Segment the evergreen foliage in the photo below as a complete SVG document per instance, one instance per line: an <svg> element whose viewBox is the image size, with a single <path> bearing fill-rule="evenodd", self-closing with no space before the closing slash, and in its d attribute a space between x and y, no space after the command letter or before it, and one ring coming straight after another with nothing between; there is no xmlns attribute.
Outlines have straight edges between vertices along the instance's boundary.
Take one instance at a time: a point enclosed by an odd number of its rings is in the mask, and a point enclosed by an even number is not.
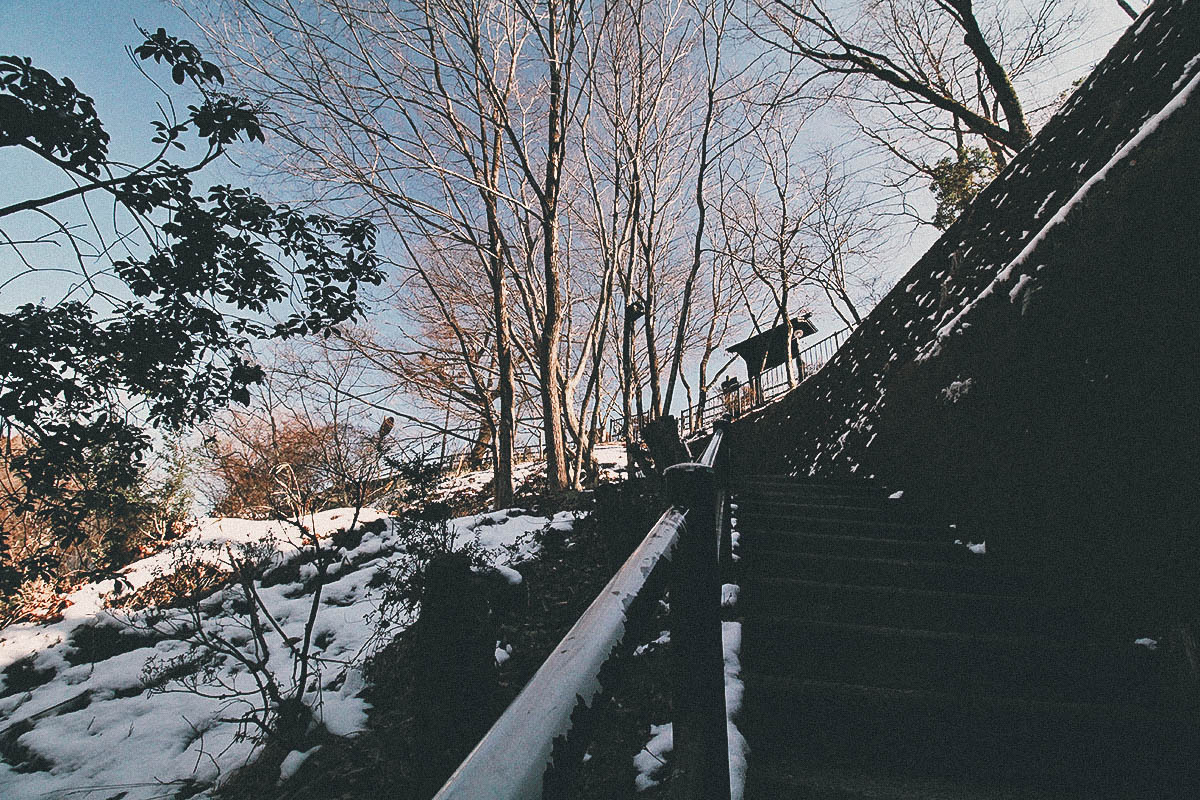
<svg viewBox="0 0 1200 800"><path fill-rule="evenodd" d="M362 312L362 285L381 283L373 225L368 219L345 219L271 203L247 189L221 185L198 192L192 178L236 142L263 142L259 107L220 90L225 78L191 43L157 29L132 54L168 66L173 83L188 86L200 97L181 117L168 114L153 122L156 156L136 167L110 157L109 138L90 98L68 78L59 79L22 57L0 56L0 147L18 148L65 176L68 188L0 207L0 222L24 214L54 221L57 241L76 254L78 279L88 297L52 304L26 304L0 314L0 350L7 354L0 372L0 410L6 475L0 562L4 562L12 520L34 518L49 529L60 546L78 545L88 539L89 523L98 513L125 519L130 492L144 472L151 427L173 431L206 419L231 402L248 403L250 387L265 377L249 351L254 340L325 335ZM110 198L125 257L89 252L79 223L96 225L89 208L77 204L95 195ZM6 235L6 240L30 273L61 266L38 261L43 254ZM7 584L39 565L32 561L6 573ZM200 151L183 165L170 159L169 154Z"/></svg>
<svg viewBox="0 0 1200 800"><path fill-rule="evenodd" d="M931 179L931 188L938 203L933 222L940 230L946 230L970 204L982 188L994 177L996 170L995 160L987 149L975 147L964 147L959 149L954 159L947 157L940 160L929 168Z"/></svg>

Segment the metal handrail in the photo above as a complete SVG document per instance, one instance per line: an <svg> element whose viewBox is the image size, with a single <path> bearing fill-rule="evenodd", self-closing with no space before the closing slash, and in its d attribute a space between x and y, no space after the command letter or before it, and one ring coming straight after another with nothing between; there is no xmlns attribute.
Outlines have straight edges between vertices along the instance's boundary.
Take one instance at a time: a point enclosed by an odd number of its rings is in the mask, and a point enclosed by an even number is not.
<svg viewBox="0 0 1200 800"><path fill-rule="evenodd" d="M713 436L698 460L697 463L708 468L715 468L719 457L721 453L722 445L727 432L727 425L719 425L715 431Z"/></svg>
<svg viewBox="0 0 1200 800"><path fill-rule="evenodd" d="M708 719L720 715L720 743L709 742L705 751L728 753L725 741L723 670L720 660L719 580L714 591L700 591L714 608L693 609L680 587L703 582L708 588L717 572L716 557L721 548L704 545L715 532L718 541L726 534L712 527L727 518L727 496L714 496L714 466L720 463L725 429L717 430L698 463L673 466L675 496L691 498L668 509L549 656L513 702L437 793L434 800L479 800L541 800L549 770L565 766L554 763L556 743L571 736L581 713L592 709L602 690L600 672L624 644L630 607L638 600L662 565L672 562L677 553L689 565L697 555L712 551L713 568L694 574L673 568L672 613L672 646L688 647L689 633L700 629L716 635L716 675L707 675L707 682L720 681L719 708L706 709ZM695 742L698 738L689 720L680 719L685 729L676 731L677 741ZM675 694L694 694L695 681L688 680L687 687L675 686ZM704 797L720 797L706 790ZM724 785L728 786L726 762ZM685 699L695 706L694 696Z"/></svg>
<svg viewBox="0 0 1200 800"><path fill-rule="evenodd" d="M452 451L441 455L431 456L422 459L429 464L435 464L443 470L456 469L463 467L478 469L486 469L490 467L493 460L493 451L489 447L477 461L472 461L472 449L464 449ZM539 460L544 456L543 448L541 444L513 446L512 464L516 464Z"/></svg>
<svg viewBox="0 0 1200 800"><path fill-rule="evenodd" d="M852 330L850 326L837 331L805 348L796 356L799 374L795 376L795 382L789 386L787 379L787 364L780 364L759 375L759 391L761 395L761 403L769 402L812 377L829 361Z"/></svg>

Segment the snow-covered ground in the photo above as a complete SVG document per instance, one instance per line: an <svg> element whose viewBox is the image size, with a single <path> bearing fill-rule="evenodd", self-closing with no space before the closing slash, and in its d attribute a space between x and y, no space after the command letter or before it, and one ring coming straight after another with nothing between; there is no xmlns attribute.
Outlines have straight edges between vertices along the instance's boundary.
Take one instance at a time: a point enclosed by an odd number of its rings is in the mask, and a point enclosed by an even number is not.
<svg viewBox="0 0 1200 800"><path fill-rule="evenodd" d="M0 798L11 800L60 797L141 799L171 797L182 787L221 780L253 755L254 742L239 734L239 723L227 720L245 710L229 704L229 692L253 689L252 677L230 658L218 658L203 683L210 688L225 684L221 692L149 692L143 685L143 670L148 662L187 658L191 645L177 639L154 639L145 612L126 612L108 607L115 583L108 580L83 586L71 594L61 621L46 624L22 623L0 630L0 671L17 662L53 676L40 686L0 697ZM312 636L324 666L306 694L321 721L333 734L346 735L364 729L368 707L362 696L361 662L371 643L374 627L368 617L379 602L369 584L391 559L404 558L401 529L380 512L367 509L361 513L361 523L374 523L358 542L339 551ZM566 529L576 521L571 511L550 518L510 509L450 520L451 531L458 542L479 541L497 566L507 567L533 555L533 533L549 525ZM302 637L311 599L301 583L313 568L301 567L297 581L256 586L281 631L268 630L269 662L282 685L291 686L293 637ZM184 541L215 555L252 543L269 542L279 563L298 553L298 529L286 523L206 518ZM244 627L228 596L217 594L202 604L204 624L235 638ZM139 561L123 571L133 591L174 568L169 550ZM77 644L103 626L123 651L92 664L79 659ZM353 510L341 509L315 514L310 525L320 537L348 527ZM308 754L293 752L283 767L293 771Z"/></svg>
<svg viewBox="0 0 1200 800"><path fill-rule="evenodd" d="M598 444L593 453L599 467L599 481L604 482L618 480L623 476L626 460L624 444ZM492 479L492 470L490 468L476 471L466 471L447 481L432 499L441 499L446 496L464 491L482 492ZM536 461L513 464L513 473L514 485L518 486L544 473L545 461Z"/></svg>

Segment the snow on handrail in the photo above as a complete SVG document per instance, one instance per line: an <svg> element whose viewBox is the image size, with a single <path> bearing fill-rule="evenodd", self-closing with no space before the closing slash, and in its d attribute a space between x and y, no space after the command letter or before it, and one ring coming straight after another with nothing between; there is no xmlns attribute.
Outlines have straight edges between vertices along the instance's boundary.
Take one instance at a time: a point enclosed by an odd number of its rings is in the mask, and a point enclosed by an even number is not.
<svg viewBox="0 0 1200 800"><path fill-rule="evenodd" d="M590 707L601 689L600 670L625 638L627 612L662 558L670 559L684 525L684 509L673 507L665 511L643 541L561 641L519 695L438 792L434 800L493 798L497 800L541 800L544 776L550 764L555 740L568 734L572 726L571 716L580 702Z"/></svg>
<svg viewBox="0 0 1200 800"><path fill-rule="evenodd" d="M697 462L705 467L714 468L730 421L726 418L722 417L714 422L714 433L703 453Z"/></svg>
<svg viewBox="0 0 1200 800"><path fill-rule="evenodd" d="M590 709L601 691L600 671L624 641L629 609L643 591L649 579L663 560L670 561L686 528L687 508L677 505L668 509L553 651L534 676L440 790L433 800L542 800L544 780L553 758L555 742L569 735L573 725L572 716L581 704ZM715 463L725 434L725 425L719 425L698 464L711 469Z"/></svg>

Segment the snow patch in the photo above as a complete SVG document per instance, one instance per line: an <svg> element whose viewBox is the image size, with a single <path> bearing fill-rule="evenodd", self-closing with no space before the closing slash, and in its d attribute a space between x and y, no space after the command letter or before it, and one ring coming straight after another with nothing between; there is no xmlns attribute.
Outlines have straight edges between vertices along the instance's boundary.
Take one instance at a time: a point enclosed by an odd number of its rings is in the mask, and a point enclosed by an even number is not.
<svg viewBox="0 0 1200 800"><path fill-rule="evenodd" d="M650 642L639 646L634 651L634 655L639 656L655 648L655 647L669 643L671 639L670 632L663 630L657 638Z"/></svg>
<svg viewBox="0 0 1200 800"><path fill-rule="evenodd" d="M26 657L39 669L54 669L55 675L41 686L0 699L0 715L5 727L28 720L32 727L19 741L35 756L50 763L50 769L22 773L0 760L0 796L6 799L81 796L94 787L120 787L124 800L147 800L164 796L165 786L189 779L208 786L255 756L255 743L241 734L223 700L186 692L149 693L143 690L141 674L148 660L184 659L191 652L188 643L170 639L142 645L101 661L74 666L67 660L75 634L89 627L122 627L128 616L145 627L144 615L110 611L106 605L115 582L106 580L84 585L69 595L62 621L42 624L20 623L0 630L0 670ZM381 511L362 509L359 523L375 523L329 572L337 577L325 586L313 636L314 654L326 664L305 694L319 719L333 735L349 735L365 729L369 707L361 695L365 685L359 664L376 627L366 618L377 606L368 586L390 558L403 558L403 535ZM535 532L547 527L568 531L580 515L568 511L549 518L518 510L449 520L450 529L459 545L476 539L489 550L493 565L512 580L511 565L536 553ZM292 522L204 519L182 542L219 553L224 546L271 543L279 563L300 551L299 531ZM289 639L301 640L312 597L297 582L257 586L260 597ZM172 568L172 552L164 551L128 565L122 575L135 591ZM305 519L314 533L323 538L348 526L354 510L335 509ZM242 622L218 596L204 606L206 623L231 632ZM232 663L217 661L215 678L238 691L253 690L253 678ZM270 632L270 660L285 683L291 679L289 645ZM37 716L81 697L88 701L85 708ZM291 754L285 767L298 768L309 752ZM137 758L113 758L114 753L135 753Z"/></svg>
<svg viewBox="0 0 1200 800"><path fill-rule="evenodd" d="M492 568L503 577L504 577L508 584L513 585L520 585L523 581L523 576L517 570L505 565L496 565Z"/></svg>
<svg viewBox="0 0 1200 800"><path fill-rule="evenodd" d="M971 390L973 382L971 378L953 381L939 392L943 402L950 404L955 404Z"/></svg>
<svg viewBox="0 0 1200 800"><path fill-rule="evenodd" d="M1172 84L1172 91L1176 91L1186 82L1197 65L1200 64L1200 53L1187 62L1183 67L1181 76Z"/></svg>
<svg viewBox="0 0 1200 800"><path fill-rule="evenodd" d="M1109 172L1117 165L1124 161L1168 119L1183 107L1200 83L1200 74L1191 78L1183 89L1178 92L1156 113L1151 116L1128 142L1124 145L1098 170L1085 181L1070 199L1066 201L1010 263L998 273L991 283L938 330L934 339L916 356L915 361L922 362L939 355L946 340L953 334L963 328L964 319L975 305L991 295L1010 281L1017 268L1024 264L1045 239L1083 200L1095 186L1106 179Z"/></svg>
<svg viewBox="0 0 1200 800"><path fill-rule="evenodd" d="M660 780L656 777L665 767L665 756L673 750L673 723L650 726L650 739L634 757L633 761L637 774L635 778L635 789L640 792L659 784Z"/></svg>
<svg viewBox="0 0 1200 800"><path fill-rule="evenodd" d="M292 777L300 768L307 759L321 749L321 745L317 745L305 751L294 750L289 753L284 759L280 767L280 774L279 783L283 783Z"/></svg>
<svg viewBox="0 0 1200 800"><path fill-rule="evenodd" d="M1033 276L1026 274L1022 274L1014 286L1009 293L1009 298L1011 303L1015 303L1025 290L1028 285L1032 282Z"/></svg>
<svg viewBox="0 0 1200 800"><path fill-rule="evenodd" d="M742 708L745 687L741 678L740 654L742 628L740 622L726 620L722 625L722 644L723 648L729 769L730 773L730 800L742 800L745 788L749 747L737 724Z"/></svg>

